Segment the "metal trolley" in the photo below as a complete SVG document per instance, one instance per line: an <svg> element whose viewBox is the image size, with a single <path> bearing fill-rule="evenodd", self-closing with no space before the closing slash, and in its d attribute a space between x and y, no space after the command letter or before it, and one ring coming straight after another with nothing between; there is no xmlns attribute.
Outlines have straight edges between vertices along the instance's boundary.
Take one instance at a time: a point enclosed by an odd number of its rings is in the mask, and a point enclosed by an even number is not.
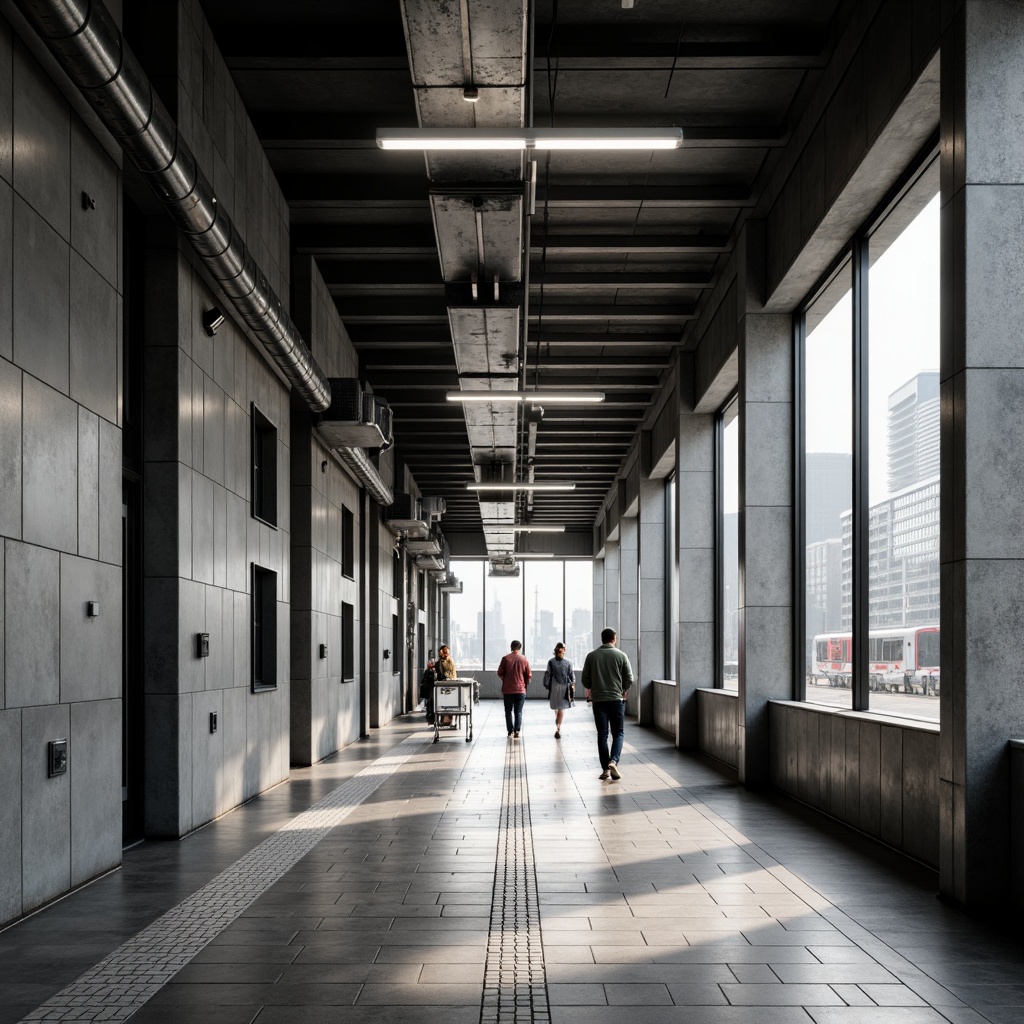
<svg viewBox="0 0 1024 1024"><path fill-rule="evenodd" d="M434 687L434 731L433 742L439 742L441 730L456 731L461 729L464 719L466 727L466 742L471 742L473 738L473 680L456 678L436 681ZM442 718L448 719L448 724L442 724Z"/></svg>

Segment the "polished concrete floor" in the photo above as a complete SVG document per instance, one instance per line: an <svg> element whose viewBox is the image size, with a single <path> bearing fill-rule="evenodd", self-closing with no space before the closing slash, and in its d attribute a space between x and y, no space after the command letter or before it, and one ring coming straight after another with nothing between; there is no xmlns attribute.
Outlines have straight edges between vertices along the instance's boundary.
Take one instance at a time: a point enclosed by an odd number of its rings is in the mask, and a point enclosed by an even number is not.
<svg viewBox="0 0 1024 1024"><path fill-rule="evenodd" d="M499 704L486 701L476 709L474 742L453 731L434 744L421 716L402 719L180 842L145 843L126 852L124 868L0 934L0 1024L28 1019L164 1022L432 1022L551 1021L555 1024L740 1024L831 1024L1024 1023L1024 947L936 899L935 875L793 804L749 793L724 772L674 750L664 738L629 724L620 782L600 781L589 713L583 706L569 712L561 741L553 737L552 715L540 701L528 703L522 739L507 740Z"/></svg>

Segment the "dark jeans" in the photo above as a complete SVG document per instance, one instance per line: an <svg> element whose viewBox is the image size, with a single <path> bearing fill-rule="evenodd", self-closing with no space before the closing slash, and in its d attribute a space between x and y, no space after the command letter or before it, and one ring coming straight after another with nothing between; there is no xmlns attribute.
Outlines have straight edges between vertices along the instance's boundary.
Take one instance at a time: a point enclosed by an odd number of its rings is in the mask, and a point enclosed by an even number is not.
<svg viewBox="0 0 1024 1024"><path fill-rule="evenodd" d="M503 694L506 729L508 733L521 732L522 720L522 712L526 697L525 693L514 693L512 694Z"/></svg>
<svg viewBox="0 0 1024 1024"><path fill-rule="evenodd" d="M621 700L611 700L609 701L593 701L592 705L597 734L597 746L602 770L606 769L611 761L619 762L624 740L625 702ZM609 754L608 743L609 730L612 736L612 748Z"/></svg>

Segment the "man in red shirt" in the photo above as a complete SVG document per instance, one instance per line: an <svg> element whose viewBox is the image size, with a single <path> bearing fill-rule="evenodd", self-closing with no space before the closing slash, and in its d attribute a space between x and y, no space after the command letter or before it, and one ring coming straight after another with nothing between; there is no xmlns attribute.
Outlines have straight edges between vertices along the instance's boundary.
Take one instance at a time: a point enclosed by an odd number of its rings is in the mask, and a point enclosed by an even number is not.
<svg viewBox="0 0 1024 1024"><path fill-rule="evenodd" d="M520 641L516 640L511 643L511 652L503 657L496 672L502 681L502 691L507 732L509 737L518 738L521 730L523 706L525 702L527 686L531 678L531 670L528 660L520 653L522 646Z"/></svg>

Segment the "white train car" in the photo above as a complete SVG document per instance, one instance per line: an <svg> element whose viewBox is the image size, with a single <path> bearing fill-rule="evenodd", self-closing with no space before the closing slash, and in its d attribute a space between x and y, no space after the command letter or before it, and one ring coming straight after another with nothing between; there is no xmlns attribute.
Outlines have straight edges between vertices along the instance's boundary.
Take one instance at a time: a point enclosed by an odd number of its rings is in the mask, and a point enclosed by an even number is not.
<svg viewBox="0 0 1024 1024"><path fill-rule="evenodd" d="M935 695L939 692L940 675L939 626L920 626L874 630L869 633L869 684L872 691L902 692ZM850 687L852 678L852 633L820 634L814 637L813 674L817 678L826 680L833 687Z"/></svg>

